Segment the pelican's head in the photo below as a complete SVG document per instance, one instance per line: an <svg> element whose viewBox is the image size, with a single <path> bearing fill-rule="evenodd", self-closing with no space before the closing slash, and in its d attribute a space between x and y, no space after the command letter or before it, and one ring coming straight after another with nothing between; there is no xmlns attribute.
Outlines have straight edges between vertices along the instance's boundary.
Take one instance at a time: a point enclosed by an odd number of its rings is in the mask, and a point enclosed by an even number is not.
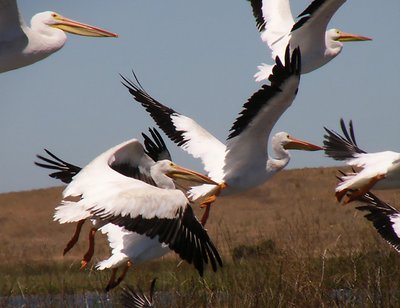
<svg viewBox="0 0 400 308"><path fill-rule="evenodd" d="M303 140L297 139L293 137L289 134L285 132L281 132L276 134L275 134L272 139L272 144L279 144L283 149L288 150L299 150L312 151L316 151L323 150L323 148Z"/></svg>
<svg viewBox="0 0 400 308"><path fill-rule="evenodd" d="M346 33L340 30L336 29L331 29L327 31L327 35L328 39L330 39L334 41L344 42L357 41L367 41L372 40L371 38L364 36L354 34Z"/></svg>
<svg viewBox="0 0 400 308"><path fill-rule="evenodd" d="M208 177L202 174L197 172L180 166L168 160L164 160L156 162L156 167L160 172L173 179L181 179L198 183L203 184L210 184L217 185L219 184L212 180Z"/></svg>
<svg viewBox="0 0 400 308"><path fill-rule="evenodd" d="M38 13L33 17L31 22L32 26L43 24L51 27L59 29L66 32L78 35L86 36L99 37L118 37L118 35L114 33L86 24L67 18L55 12L48 11L46 12Z"/></svg>

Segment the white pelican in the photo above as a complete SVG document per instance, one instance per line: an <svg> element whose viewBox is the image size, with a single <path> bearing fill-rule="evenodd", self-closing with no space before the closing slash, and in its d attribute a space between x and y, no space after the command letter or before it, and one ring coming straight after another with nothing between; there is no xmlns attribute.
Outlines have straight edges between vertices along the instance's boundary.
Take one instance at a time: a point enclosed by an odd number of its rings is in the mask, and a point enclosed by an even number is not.
<svg viewBox="0 0 400 308"><path fill-rule="evenodd" d="M272 51L272 59L278 56L282 59L287 45L290 44L291 50L299 46L302 54L302 74L307 73L319 68L337 56L341 51L343 47L342 42L371 40L370 38L363 36L346 33L336 29L326 30L328 24L333 15L346 0L314 0L298 17L297 23L293 18L290 7L289 0L250 0L258 29L261 33L261 40L266 43ZM258 67L259 71L254 76L258 82L264 80L271 74L272 66L264 63Z"/></svg>
<svg viewBox="0 0 400 308"><path fill-rule="evenodd" d="M153 298L156 279L157 278L154 278L151 283L150 287L149 296L146 296L140 288L138 286L138 290L134 290L134 289L130 287L124 288L122 294L121 292L121 297L120 301L123 307L128 308L147 308L154 307L154 298Z"/></svg>
<svg viewBox="0 0 400 308"><path fill-rule="evenodd" d="M34 15L31 20L31 27L27 26L24 21L18 10L16 0L2 0L0 4L0 72L4 72L32 64L45 58L63 47L67 38L65 32L86 36L103 37L117 37L117 34L106 31L99 28L78 22L64 17L57 13L48 11Z"/></svg>
<svg viewBox="0 0 400 308"><path fill-rule="evenodd" d="M168 244L159 241L158 237L152 238L148 236L129 231L124 228L112 223L105 224L95 219L95 226L94 230L98 229L107 235L110 246L112 250L112 254L109 259L99 262L96 266L97 269L102 270L108 268L112 268L112 274L109 282L106 288L107 291L116 286L121 282L132 263L136 265L146 261L160 257L173 250L178 251L181 257L190 263L193 259L194 265L202 276L203 270L203 264L201 259L198 254L193 256L187 251L179 251L179 247L170 248ZM221 261L217 251L213 247L211 242L205 247L203 241L209 238L204 230L199 228L197 219L194 221L189 211L184 213L186 221L182 223L187 232L186 236L194 236L196 245L198 249L203 249L210 259L214 270L216 269L215 258L220 265ZM81 168L66 162L60 159L53 154L46 150L46 151L54 160L49 159L38 155L39 158L47 163L34 163L44 168L57 170L49 175L52 177L57 178L66 183L71 182L74 177L80 173ZM147 155L144 155L141 160L142 164L146 156L150 156L154 160L164 159L169 157L169 153L161 137L156 130L149 130L154 141L142 133ZM123 172L130 170L126 175L134 175L145 180L146 176L144 170L138 174L138 170L133 170L134 166L120 160L128 159L126 155L131 154L125 146L117 150L117 160L112 162L111 167ZM80 222L73 238L68 244L64 254L75 244L78 239L81 226L85 220L79 219ZM91 246L82 261L84 266L90 260L94 247ZM116 271L122 267L124 268L121 276L116 280ZM89 240L94 245L93 236L94 234L90 233ZM189 241L187 249L193 249L192 243ZM205 176L200 175L201 182ZM91 171L89 175L85 175L84 178L89 178ZM189 229L195 228L194 233ZM188 228L187 223L193 225ZM186 239L182 238L180 244ZM112 149L108 151L112 155ZM109 156L105 154L105 159ZM176 174L173 176L180 176Z"/></svg>
<svg viewBox="0 0 400 308"><path fill-rule="evenodd" d="M209 177L221 184L216 188L205 185L193 188L191 192L195 199L206 195L210 197L202 204L207 207L202 220L203 224L207 219L210 204L222 190L222 194L232 194L255 187L262 184L287 165L290 159L288 149L297 149L313 151L323 149L320 147L294 138L287 133L283 132L278 133L272 137L272 148L275 153L276 158L268 157L268 138L273 127L279 118L292 103L297 93L300 77L300 49L295 49L290 58L287 48L285 65L277 58L273 73L270 77L271 85L263 85L261 89L254 93L248 101L244 104L243 109L231 128L225 145L193 120L163 105L150 96L141 86L136 77L137 85L124 77L124 84L137 102L141 103L146 110L168 137L183 149L196 158L200 158Z"/></svg>
<svg viewBox="0 0 400 308"><path fill-rule="evenodd" d="M146 154L140 142L135 139L131 139L112 148L97 157L79 172L65 189L63 193L63 202L56 208L54 219L60 223L79 222L85 219L95 219L96 223L95 228L99 228L105 224L110 222L123 227L127 230L145 235L151 239L156 238L178 254L184 260L194 265L202 276L205 264L210 262L214 271L217 269L217 263L223 265L220 257L207 233L195 216L186 196L182 191L175 189L173 179L181 179L203 184L216 184L215 182L201 174L181 167L168 160L162 160L155 162ZM79 197L79 200L70 200L71 197Z"/></svg>
<svg viewBox="0 0 400 308"><path fill-rule="evenodd" d="M400 187L400 153L389 151L371 153L367 153L358 147L355 139L352 121L349 122L349 129L348 131L342 118L340 123L344 136L342 136L336 132L325 128L327 135L324 135L324 149L326 155L336 160L344 161L354 168L361 168L361 171L353 170L353 172L345 174L341 177L341 181L336 188L336 196L339 202L345 197L344 204L351 202L364 194L374 187L378 189L391 189Z"/></svg>
<svg viewBox="0 0 400 308"><path fill-rule="evenodd" d="M126 230L122 227L109 223L98 229L104 234L106 234L111 250L111 257L96 264L96 270L112 269L112 274L106 288L106 292L117 286L124 278L128 270L132 264L138 265L142 263L162 256L171 251L168 246L159 242L157 238L151 239L147 236ZM78 174L82 168L62 160L47 150L45 150L51 159L38 155L36 156L45 163L41 163L35 162L36 165L48 169L55 170L55 172L50 173L49 176L60 180L65 183L69 184L72 180L74 176ZM160 134L154 129L148 129L153 139L142 133L146 150L146 154L156 161L163 159L170 159L170 154ZM76 232L64 250L64 255L71 249L78 240L81 228L85 220L78 223ZM94 247L91 247L82 260L83 266L87 264L90 260ZM94 246L93 233L89 232L89 240ZM117 278L116 276L118 269L122 269L122 274Z"/></svg>
<svg viewBox="0 0 400 308"><path fill-rule="evenodd" d="M356 199L359 201L367 205L358 206L355 208L361 211L368 211L369 213L365 215L366 219L372 222L375 228L382 237L391 245L392 245L397 252L400 252L400 212L395 208L386 203L381 200L376 196L370 192L369 192Z"/></svg>

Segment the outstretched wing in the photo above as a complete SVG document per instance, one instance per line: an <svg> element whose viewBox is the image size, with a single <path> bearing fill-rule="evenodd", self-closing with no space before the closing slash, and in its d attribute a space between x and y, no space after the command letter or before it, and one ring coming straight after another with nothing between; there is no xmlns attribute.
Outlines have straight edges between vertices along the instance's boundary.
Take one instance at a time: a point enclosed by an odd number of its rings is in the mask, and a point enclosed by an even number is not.
<svg viewBox="0 0 400 308"><path fill-rule="evenodd" d="M289 0L283 0L279 1L271 0L249 0L251 4L257 27L261 34L261 39L272 49L272 58L274 59L279 54L276 49L276 45L285 47L288 43L288 35L294 23L294 20L291 11Z"/></svg>
<svg viewBox="0 0 400 308"><path fill-rule="evenodd" d="M281 116L291 105L297 93L300 80L301 62L300 50L296 48L290 57L289 46L288 45L285 55L285 64L283 64L277 56L276 63L273 69L273 73L269 78L271 85L263 85L261 89L254 93L244 105L242 110L231 128L227 143L227 154L225 160L224 170L226 174L225 179L231 175L244 173L248 168L248 164L254 161L264 162L267 155L268 142L268 138L275 124Z"/></svg>
<svg viewBox="0 0 400 308"><path fill-rule="evenodd" d="M341 161L351 159L356 157L356 154L362 154L367 153L359 148L355 138L353 124L351 120L349 121L349 125L348 129L347 129L343 119L340 119L340 124L343 134L343 136L336 132L325 127L324 128L327 133L324 136L324 150L326 155L336 160Z"/></svg>
<svg viewBox="0 0 400 308"><path fill-rule="evenodd" d="M162 243L167 244L169 248L177 253L181 259L193 264L201 276L203 275L205 264L211 263L212 269L216 271L218 265L222 267L222 261L218 252L204 228L194 215L192 208L188 204L184 207L174 205L169 207L165 204L153 215L137 215L136 211L135 213L131 214L125 205L124 212L112 209L108 211L103 208L96 209L94 206L91 211L95 217L123 227L127 230L145 235L151 238L158 236L158 240Z"/></svg>
<svg viewBox="0 0 400 308"><path fill-rule="evenodd" d="M325 34L327 26L332 17L339 8L344 4L346 0L314 0L298 17L298 21L292 26L290 43L292 47L301 46L314 46L313 49L317 49L316 44L321 44L317 47L321 50L325 50ZM309 50L302 50L305 55Z"/></svg>
<svg viewBox="0 0 400 308"><path fill-rule="evenodd" d="M81 168L77 166L70 163L66 162L55 155L45 148L44 150L52 159L39 155L37 155L37 158L44 162L34 162L34 164L45 169L56 170L56 171L49 174L50 177L61 180L62 182L67 184L71 182L74 176L80 172Z"/></svg>
<svg viewBox="0 0 400 308"><path fill-rule="evenodd" d="M358 206L357 209L361 211L365 211L370 212L365 215L365 218L372 222L375 228L378 232L389 244L393 246L396 251L400 252L400 213L398 210L381 200L376 196L370 192L360 198L359 201L368 204L366 205Z"/></svg>
<svg viewBox="0 0 400 308"><path fill-rule="evenodd" d="M220 181L222 174L222 166L225 153L225 145L222 143L206 130L190 118L180 114L174 110L162 104L149 95L140 84L135 75L134 75L136 82L130 80L122 76L123 80L123 84L129 91L137 102L142 105L158 125L171 140L194 157L201 159L205 170L209 173L209 177L216 181Z"/></svg>

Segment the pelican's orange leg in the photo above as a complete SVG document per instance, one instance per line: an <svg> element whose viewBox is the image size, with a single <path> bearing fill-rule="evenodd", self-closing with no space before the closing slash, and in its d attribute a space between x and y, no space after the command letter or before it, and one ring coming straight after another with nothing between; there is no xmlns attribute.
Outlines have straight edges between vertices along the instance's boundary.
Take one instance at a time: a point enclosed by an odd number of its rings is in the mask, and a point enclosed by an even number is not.
<svg viewBox="0 0 400 308"><path fill-rule="evenodd" d="M83 220L78 221L75 231L74 235L73 236L67 244L63 251L63 255L65 255L77 242L79 238L80 233L83 225L86 220L87 219L83 219Z"/></svg>
<svg viewBox="0 0 400 308"><path fill-rule="evenodd" d="M111 276L105 290L106 290L107 293L110 289L112 289L116 282L116 274L118 270L118 266L117 268L113 268L112 271Z"/></svg>
<svg viewBox="0 0 400 308"><path fill-rule="evenodd" d="M208 219L210 211L210 207L213 202L215 202L215 201L220 193L221 193L222 189L226 188L228 186L224 183L220 183L222 184L219 184L215 191L215 193L205 199L200 205L201 208L205 208L205 211L201 219L201 223L203 227L206 223Z"/></svg>
<svg viewBox="0 0 400 308"><path fill-rule="evenodd" d="M346 189L342 189L344 190L338 191L335 193L335 196L338 202L341 202L343 198L347 193L350 190Z"/></svg>
<svg viewBox="0 0 400 308"><path fill-rule="evenodd" d="M122 273L118 279L115 279L117 269L113 270L112 276L106 288L106 290L107 292L112 289L119 285L122 282L126 275L129 269L132 265L131 261L128 261L126 264Z"/></svg>
<svg viewBox="0 0 400 308"><path fill-rule="evenodd" d="M124 269L122 273L118 279L117 278L116 286L120 283L122 282L126 275L128 271L132 265L131 261L128 261L126 264Z"/></svg>
<svg viewBox="0 0 400 308"><path fill-rule="evenodd" d="M205 210L202 216L201 221L200 221L202 226L204 227L208 219L210 210L210 205L212 204L206 204L205 206L204 204Z"/></svg>
<svg viewBox="0 0 400 308"><path fill-rule="evenodd" d="M94 253L94 247L95 235L97 231L97 228L92 227L89 233L89 247L81 262L81 268L85 268L92 257Z"/></svg>

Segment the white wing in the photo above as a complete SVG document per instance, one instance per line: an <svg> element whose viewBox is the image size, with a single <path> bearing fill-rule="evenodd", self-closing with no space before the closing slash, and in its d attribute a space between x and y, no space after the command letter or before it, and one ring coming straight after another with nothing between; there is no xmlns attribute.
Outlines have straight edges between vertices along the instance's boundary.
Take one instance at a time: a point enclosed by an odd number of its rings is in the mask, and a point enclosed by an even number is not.
<svg viewBox="0 0 400 308"><path fill-rule="evenodd" d="M124 182L129 182L133 185L146 185L140 181L132 181L126 177L137 178L141 180L147 179L150 183L150 168L155 162L145 154L143 147L139 141L135 139L131 139L112 148L100 155L91 162L76 175L71 183L66 188L63 193L63 197L74 196L79 196L86 192L96 188L98 183L103 183L107 181L116 181L120 180Z"/></svg>
<svg viewBox="0 0 400 308"><path fill-rule="evenodd" d="M284 66L278 58L272 74L270 77L271 85L263 85L261 89L254 94L243 107L243 110L231 128L227 143L227 152L224 169L225 175L224 180L227 181L232 178L248 173L250 169L266 168L265 164L267 153L267 147L268 137L273 127L279 118L292 103L297 93L300 77L300 68L301 64L300 53L298 49L293 52L290 60L289 54L289 48L286 49L286 63Z"/></svg>
<svg viewBox="0 0 400 308"><path fill-rule="evenodd" d="M314 0L298 17L300 18L293 27L290 40L291 48L294 48L300 46L303 57L303 61L308 62L312 60L306 57L313 57L318 50L325 50L325 34L327 26L332 17L336 12L347 0Z"/></svg>
<svg viewBox="0 0 400 308"><path fill-rule="evenodd" d="M250 0L252 6L254 18L256 19L257 27L261 33L261 38L269 47L273 51L272 56L273 60L277 56L276 51L276 43L282 42L284 49L288 44L288 36L295 22L292 15L289 0Z"/></svg>
<svg viewBox="0 0 400 308"><path fill-rule="evenodd" d="M221 167L225 154L225 145L206 130L190 118L180 114L168 107L162 104L153 98L141 87L139 82L136 83L123 77L125 82L124 84L137 102L139 102L146 109L157 124L171 140L194 157L201 159L205 169L208 173L208 176L218 183L222 177L222 171Z"/></svg>

